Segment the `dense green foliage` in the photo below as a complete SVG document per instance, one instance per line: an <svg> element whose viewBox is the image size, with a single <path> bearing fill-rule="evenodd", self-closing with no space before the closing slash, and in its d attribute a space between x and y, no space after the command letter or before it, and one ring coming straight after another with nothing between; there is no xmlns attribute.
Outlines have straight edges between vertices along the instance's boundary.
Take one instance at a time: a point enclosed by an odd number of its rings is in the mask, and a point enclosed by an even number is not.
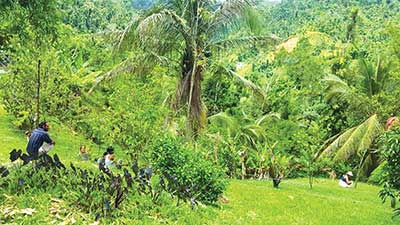
<svg viewBox="0 0 400 225"><path fill-rule="evenodd" d="M176 191L175 195L185 200L196 201L207 203L212 203L216 202L225 189L225 184L222 171L220 170L211 163L203 159L200 154L176 140L172 138L165 137L157 142L154 147L153 156L155 162L155 166L160 172L167 179L169 183L176 181ZM183 189L183 193L178 192Z"/></svg>
<svg viewBox="0 0 400 225"><path fill-rule="evenodd" d="M15 133L33 129L41 119L68 126L68 131L80 133L97 149L94 158L100 157L102 146L113 145L118 149L125 161L137 161L142 165L153 165L160 174L170 181L177 179L179 185L169 187L187 194L171 194L182 199L214 203L224 191L224 177L248 179L276 179L308 177L309 186L315 188L314 177L336 177L352 170L357 180L368 180L376 184L387 183L382 195L399 198L396 139L398 130L387 131L383 128L387 118L399 115L400 83L400 1L359 0L319 1L308 0L256 1L228 0L168 0L154 1L132 0L42 0L36 1L6 0L0 2L0 84L1 107L12 117ZM80 145L63 139L62 145ZM10 144L21 144L18 140L11 139ZM59 156L68 156L67 152L58 152Z"/></svg>
<svg viewBox="0 0 400 225"><path fill-rule="evenodd" d="M384 189L379 193L384 202L389 196L391 199L393 209L396 205L396 201L400 201L400 173L399 168L400 164L400 160L399 156L400 152L399 142L400 138L400 130L398 126L385 134L382 141L383 145L382 149L380 152L386 162L382 168L383 174L382 172L384 184ZM400 208L396 208L396 215L400 215Z"/></svg>

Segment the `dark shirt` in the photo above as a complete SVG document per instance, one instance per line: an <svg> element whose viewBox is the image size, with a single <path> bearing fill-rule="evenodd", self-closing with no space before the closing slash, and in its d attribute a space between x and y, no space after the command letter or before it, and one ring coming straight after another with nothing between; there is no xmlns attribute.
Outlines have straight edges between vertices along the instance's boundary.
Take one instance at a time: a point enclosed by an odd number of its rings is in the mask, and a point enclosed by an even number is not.
<svg viewBox="0 0 400 225"><path fill-rule="evenodd" d="M53 141L45 130L41 128L36 128L32 133L29 139L29 141L26 149L30 156L37 156L39 148L43 145L44 142L48 143L52 143Z"/></svg>
<svg viewBox="0 0 400 225"><path fill-rule="evenodd" d="M347 184L351 184L346 181L346 176L348 175L342 175L341 180Z"/></svg>

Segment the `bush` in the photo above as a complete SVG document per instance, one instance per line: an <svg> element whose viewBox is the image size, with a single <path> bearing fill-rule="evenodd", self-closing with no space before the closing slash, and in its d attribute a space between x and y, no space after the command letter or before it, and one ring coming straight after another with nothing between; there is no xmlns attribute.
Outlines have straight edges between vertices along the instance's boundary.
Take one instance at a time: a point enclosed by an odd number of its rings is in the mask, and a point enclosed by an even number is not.
<svg viewBox="0 0 400 225"><path fill-rule="evenodd" d="M384 162L381 164L374 170L373 171L368 179L368 183L370 183L378 185L383 183L384 181L384 168L386 164L386 162Z"/></svg>
<svg viewBox="0 0 400 225"><path fill-rule="evenodd" d="M166 136L155 142L152 156L155 166L168 181L168 189L175 189L172 193L182 199L189 200L193 203L197 201L207 204L211 204L216 202L225 189L226 183L223 177L223 170L215 166L210 162L206 160L198 153L178 139Z"/></svg>
<svg viewBox="0 0 400 225"><path fill-rule="evenodd" d="M400 163L400 157L399 159L400 152L400 148L399 144L400 138L400 128L397 127L385 133L382 140L383 146L380 151L381 154L386 163L383 167L383 171L384 189L380 191L380 196L384 202L389 196L391 199L393 209L396 205L396 201L400 200L400 169L399 171ZM400 208L395 209L395 215L400 215Z"/></svg>
<svg viewBox="0 0 400 225"><path fill-rule="evenodd" d="M383 169L386 175L385 179L391 187L396 188L394 189L400 190L400 156L399 158L400 152L400 148L399 144L400 138L400 128L398 127L386 133L384 137L384 145L381 151L382 156L387 162Z"/></svg>

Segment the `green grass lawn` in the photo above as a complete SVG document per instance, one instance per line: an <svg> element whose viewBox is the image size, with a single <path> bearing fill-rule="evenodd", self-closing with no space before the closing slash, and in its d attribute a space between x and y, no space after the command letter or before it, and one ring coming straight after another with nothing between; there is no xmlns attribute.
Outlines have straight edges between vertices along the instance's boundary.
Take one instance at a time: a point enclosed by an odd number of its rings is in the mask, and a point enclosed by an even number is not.
<svg viewBox="0 0 400 225"><path fill-rule="evenodd" d="M103 224L115 223L116 224L252 224L280 224L284 225L291 224L358 225L400 224L400 218L392 219L392 212L389 204L382 204L376 193L381 188L361 183L356 189L349 189L339 188L336 181L318 179L314 188L310 190L305 179L284 180L279 189L274 189L270 181L246 181L232 180L224 197L229 198L229 203L218 203L218 207L206 206L200 206L192 210L188 204L182 204L175 208L176 201L165 194L163 204L153 205L149 202L142 206L142 212L139 216L133 213L138 208L132 205L132 200L126 201L117 218L102 220ZM33 196L13 196L5 193L0 199L5 201L4 209L0 205L0 225L2 214L11 205L18 209L32 208L37 211L31 215L20 215L13 221L19 224L44 224L56 221L78 221L78 224L92 224L94 216L81 213L66 202L57 203L55 207L52 199L59 197L43 192ZM60 214L56 215L50 212L56 207Z"/></svg>
<svg viewBox="0 0 400 225"><path fill-rule="evenodd" d="M355 188L347 189L338 187L336 180L318 179L315 184L313 190L309 189L307 179L295 179L293 180L284 180L279 189L273 189L271 181L232 181L227 191L226 196L230 199L230 203L224 205L217 218L218 224L364 224L400 224L400 218L392 220L392 211L389 204L382 204L377 194L381 187L361 183Z"/></svg>
<svg viewBox="0 0 400 225"><path fill-rule="evenodd" d="M128 201L124 206L116 223L127 224L156 224L160 223L171 224L337 224L341 225L350 224L374 225L379 224L400 224L400 218L392 219L392 211L388 203L383 205L377 194L381 187L360 183L357 188L346 189L338 187L337 180L317 179L312 190L310 190L306 179L283 180L279 189L273 189L271 181L259 181L251 180L241 181L232 179L224 196L229 199L229 203L219 203L217 207L205 206L200 206L192 211L187 203L175 208L176 200L165 195L164 205L150 205L141 217L133 217L131 213L132 207ZM38 193L34 196L14 196L10 193L5 193L0 190L0 202L4 200L4 205L11 205L18 208L33 208L37 211L31 215L22 215L13 222L20 224L44 224L54 221L77 221L81 224L89 224L93 222L93 215L81 214L68 203L59 203L64 205L60 208L65 211L62 218L56 218L50 212L53 204L51 198L58 198L48 193ZM95 168L96 164L92 162L78 162L77 157L79 146L84 143L90 147L92 156L100 156L103 150L87 141L83 136L76 133L67 127L51 122L50 134L57 144L51 153L57 153L65 164L73 162L79 166ZM25 150L26 142L23 131L13 128L10 118L1 107L0 110L0 137L3 144L0 150L0 164L9 164L8 153L13 148L20 148ZM0 225L4 211L8 206L0 209ZM104 225L113 221L105 220Z"/></svg>
<svg viewBox="0 0 400 225"><path fill-rule="evenodd" d="M0 155L0 163L8 162L9 152L14 148L18 148L25 149L26 145L26 140L24 137L24 131L18 130L13 127L10 121L10 118L6 113L2 106L0 104L0 140L2 144L1 146Z"/></svg>

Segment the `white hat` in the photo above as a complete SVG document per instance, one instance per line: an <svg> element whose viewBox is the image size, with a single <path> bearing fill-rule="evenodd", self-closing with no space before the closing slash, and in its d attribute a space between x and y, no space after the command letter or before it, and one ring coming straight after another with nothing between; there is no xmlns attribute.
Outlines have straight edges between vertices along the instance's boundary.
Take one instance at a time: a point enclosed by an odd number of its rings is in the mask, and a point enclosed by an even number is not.
<svg viewBox="0 0 400 225"><path fill-rule="evenodd" d="M350 171L349 170L346 174L350 176L353 176L353 173Z"/></svg>

